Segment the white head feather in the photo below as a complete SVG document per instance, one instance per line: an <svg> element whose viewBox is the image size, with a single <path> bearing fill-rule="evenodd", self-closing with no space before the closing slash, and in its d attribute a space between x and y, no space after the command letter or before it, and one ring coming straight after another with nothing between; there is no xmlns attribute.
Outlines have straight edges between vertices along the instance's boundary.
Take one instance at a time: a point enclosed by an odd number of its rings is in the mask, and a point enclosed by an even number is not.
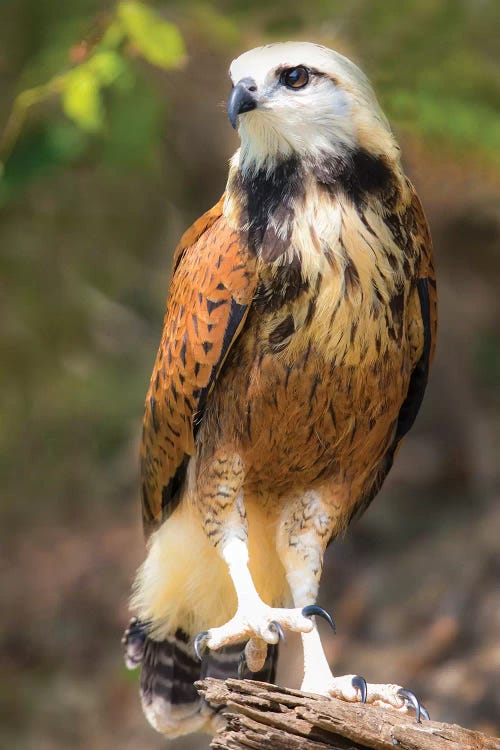
<svg viewBox="0 0 500 750"><path fill-rule="evenodd" d="M238 129L241 140L241 150L234 157L243 171L263 169L270 171L279 160L293 155L313 159L330 156L341 157L348 151L360 147L376 155L382 155L397 162L399 158L399 150L369 82L361 70L347 58L334 51L320 45L304 42L287 42L268 45L248 51L233 61L230 67L230 76L235 86L241 79L252 78L256 85L257 108L239 116ZM302 65L311 72L308 84L301 89L291 89L279 82L281 71Z"/></svg>

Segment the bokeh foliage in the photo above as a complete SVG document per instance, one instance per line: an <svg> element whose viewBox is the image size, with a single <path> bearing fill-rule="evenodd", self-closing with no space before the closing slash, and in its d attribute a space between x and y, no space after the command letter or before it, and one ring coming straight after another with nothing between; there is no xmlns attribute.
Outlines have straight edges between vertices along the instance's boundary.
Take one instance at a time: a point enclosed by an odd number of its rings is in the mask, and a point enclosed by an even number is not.
<svg viewBox="0 0 500 750"><path fill-rule="evenodd" d="M159 124L165 105L137 64L139 58L164 71L177 67L186 56L179 26L195 26L229 53L244 36L243 29L258 28L264 38L308 37L309 28L326 43L340 37L355 51L362 50L362 62L370 72L391 121L437 145L487 161L500 162L500 68L497 40L491 30L500 28L500 4L494 0L408 0L403 9L397 0L383 2L326 0L314 0L308 3L255 0L250 4L241 0L221 0L212 3L189 0L147 4L136 0L123 0L114 5L93 0L79 0L61 5L46 0L36 5L30 0L20 0L17 15L28 14L33 38L18 80L19 91L0 144L0 159L7 163L0 185L0 201L5 201L13 189L52 165L74 163L95 144L96 137L107 145L104 156L138 167L140 163L151 164L154 145L161 137ZM52 97L58 97L69 122L58 117L54 110L41 114L36 107ZM33 116L39 120L35 135L21 132L27 108L35 109ZM39 158L29 158L34 148Z"/></svg>
<svg viewBox="0 0 500 750"><path fill-rule="evenodd" d="M20 92L15 99L0 142L0 201L7 200L11 190L40 170L44 171L50 164L69 163L80 157L91 145L91 137L100 135L110 146L118 161L128 161L127 153L136 161L147 160L152 143L158 140L161 105L143 80L134 62L141 59L162 70L170 70L179 66L185 55L185 46L177 26L161 17L152 9L137 0L121 0L112 12L94 19L95 28L86 39L67 46L67 36L55 34L55 40L64 39L61 45L67 56L66 65L54 73L49 79ZM25 123L32 110L55 99L66 118L48 115L43 119L35 136L35 144L21 140ZM60 59L57 42L54 49L40 49L37 68L48 73ZM25 149L34 149L38 158L26 158ZM33 75L33 69L28 64L26 76L29 80Z"/></svg>

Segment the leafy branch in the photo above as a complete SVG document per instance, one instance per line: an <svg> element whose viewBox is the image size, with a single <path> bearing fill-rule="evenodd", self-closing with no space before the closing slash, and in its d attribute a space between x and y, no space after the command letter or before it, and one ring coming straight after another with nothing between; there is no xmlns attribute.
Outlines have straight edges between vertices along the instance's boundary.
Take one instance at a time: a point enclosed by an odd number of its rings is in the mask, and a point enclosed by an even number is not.
<svg viewBox="0 0 500 750"><path fill-rule="evenodd" d="M5 127L0 137L0 177L7 161L14 148L32 109L54 98L60 98L65 115L83 131L90 134L102 132L107 124L104 97L105 90L115 84L125 89L130 85L128 57L140 57L155 67L168 70L178 67L185 57L185 47L183 39L177 27L159 16L154 10L138 0L120 0L101 38L89 51L84 45L80 45L79 60L76 65L65 72L56 75L47 82L21 92L15 99Z"/></svg>

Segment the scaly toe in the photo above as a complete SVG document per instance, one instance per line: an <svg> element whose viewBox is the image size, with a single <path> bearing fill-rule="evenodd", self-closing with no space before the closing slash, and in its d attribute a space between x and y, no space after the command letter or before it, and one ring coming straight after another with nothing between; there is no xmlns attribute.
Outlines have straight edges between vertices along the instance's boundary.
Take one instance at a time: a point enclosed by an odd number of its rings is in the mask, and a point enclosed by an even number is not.
<svg viewBox="0 0 500 750"><path fill-rule="evenodd" d="M206 634L207 636L206 644L210 649L217 650L223 646L246 641L250 639L254 639L263 641L270 645L276 645L280 640L285 641L285 633L286 629L298 632L310 632L314 626L313 622L302 614L302 609L272 608L263 603L255 605L250 611L241 609L237 611L234 617L224 625L210 629ZM202 639L198 642L201 646Z"/></svg>
<svg viewBox="0 0 500 750"><path fill-rule="evenodd" d="M402 713L408 713L408 709L414 709L416 716L416 720L420 723L422 717L428 719L429 715L426 709L421 704L413 692L394 684L372 684L368 683L366 702L384 708L391 708Z"/></svg>
<svg viewBox="0 0 500 750"><path fill-rule="evenodd" d="M367 696L367 685L365 680L357 675L344 675L346 676L332 677L327 689L327 693L333 697L349 702L364 702L362 698Z"/></svg>
<svg viewBox="0 0 500 750"><path fill-rule="evenodd" d="M250 638L246 644L244 652L245 665L249 672L254 673L261 671L263 668L267 657L268 649L268 645L263 639ZM279 628L282 630L280 625Z"/></svg>
<svg viewBox="0 0 500 750"><path fill-rule="evenodd" d="M406 714L410 708L415 711L417 722L421 722L421 718L429 719L429 714L419 701L413 692L394 684L375 684L367 683L364 678L358 675L348 675L339 677L333 677L328 687L328 693L334 697L351 702L359 701L384 708L390 708Z"/></svg>

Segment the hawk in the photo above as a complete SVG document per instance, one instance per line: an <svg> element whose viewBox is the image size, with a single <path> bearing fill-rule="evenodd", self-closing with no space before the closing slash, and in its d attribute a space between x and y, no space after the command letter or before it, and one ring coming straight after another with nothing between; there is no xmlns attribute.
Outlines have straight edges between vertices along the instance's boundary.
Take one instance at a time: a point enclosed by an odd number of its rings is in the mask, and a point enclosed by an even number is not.
<svg viewBox="0 0 500 750"><path fill-rule="evenodd" d="M329 617L316 603L326 547L365 509L378 492L421 405L433 355L436 327L436 289L429 229L419 200L400 163L400 150L365 75L344 56L317 44L288 42L253 49L234 60L229 71L233 84L228 105L229 120L238 131L242 145L231 160L226 192L183 236L175 254L162 336L146 400L141 454L142 512L148 542L146 560L138 572L131 601L136 616L124 636L127 665L142 665L141 696L147 719L167 737L210 728L217 718L192 685L203 675L226 677L249 672L272 682L278 642L288 628L301 633L304 655L303 690L337 697L426 714L413 694L397 685L368 684L360 675L333 676L322 647L314 615Z"/></svg>

